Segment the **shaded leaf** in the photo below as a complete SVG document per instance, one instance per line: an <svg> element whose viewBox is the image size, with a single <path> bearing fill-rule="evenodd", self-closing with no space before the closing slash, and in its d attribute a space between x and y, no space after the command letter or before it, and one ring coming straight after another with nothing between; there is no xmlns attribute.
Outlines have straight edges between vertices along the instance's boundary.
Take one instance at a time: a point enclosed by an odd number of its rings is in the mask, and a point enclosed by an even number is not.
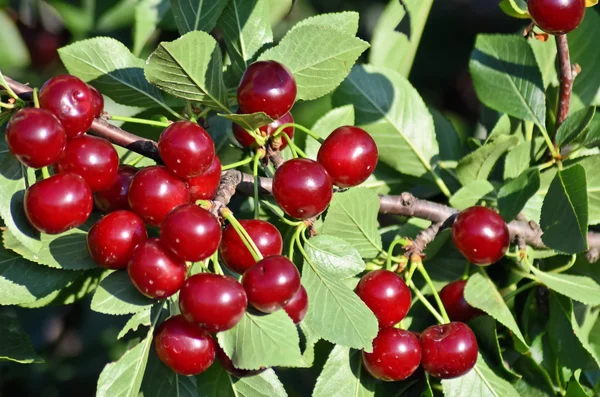
<svg viewBox="0 0 600 397"><path fill-rule="evenodd" d="M237 378L231 375L222 368L219 364L215 363L206 371L196 377L198 386L198 397L287 397L286 391L273 370L269 369L254 376L242 378Z"/></svg>
<svg viewBox="0 0 600 397"><path fill-rule="evenodd" d="M490 194L494 192L494 186L486 180L476 180L459 189L449 200L449 204L453 207L459 210L465 209L474 205L487 198Z"/></svg>
<svg viewBox="0 0 600 397"><path fill-rule="evenodd" d="M312 132L325 139L329 136L332 131L339 127L349 125L354 125L354 107L351 105L345 105L331 110L317 120L311 128ZM319 149L321 145L314 139L307 137L306 144L306 149L305 151L309 158L316 159Z"/></svg>
<svg viewBox="0 0 600 397"><path fill-rule="evenodd" d="M342 278L347 278L355 275L365 270L365 264L360 255L354 247L347 242L337 237L324 234L320 234L306 242L306 252L311 261L318 264L328 274Z"/></svg>
<svg viewBox="0 0 600 397"><path fill-rule="evenodd" d="M228 114L220 113L219 116L230 120L237 124L238 124L247 129L253 130L273 122L273 119L263 112L257 112L259 113L245 114Z"/></svg>
<svg viewBox="0 0 600 397"><path fill-rule="evenodd" d="M187 376L179 375L160 361L152 348L148 358L147 368L144 373L141 389L141 394L145 397L198 397L198 393L196 387L196 379L192 376Z"/></svg>
<svg viewBox="0 0 600 397"><path fill-rule="evenodd" d="M123 338L127 333L131 331L135 331L141 326L150 326L151 322L151 312L152 306L150 306L132 315L132 316L118 334L117 339Z"/></svg>
<svg viewBox="0 0 600 397"><path fill-rule="evenodd" d="M502 135L493 141L489 142L461 159L458 163L456 170L457 177L464 186L476 180L484 180L488 178L498 160L511 148L519 143L519 138L515 136Z"/></svg>
<svg viewBox="0 0 600 397"><path fill-rule="evenodd" d="M315 397L342 397L351 396L362 397L375 396L375 390L376 380L371 376L367 372L362 365L361 351L352 350L347 347L337 345L333 349L319 376L314 390L312 396Z"/></svg>
<svg viewBox="0 0 600 397"><path fill-rule="evenodd" d="M600 305L600 286L592 278L585 276L544 272L534 267L530 268L539 279L543 283L549 288L567 297L583 303L587 305Z"/></svg>
<svg viewBox="0 0 600 397"><path fill-rule="evenodd" d="M559 147L567 144L577 139L581 135L583 134L591 122L595 114L596 108L594 107L590 107L573 113L561 124L556 133L556 142Z"/></svg>
<svg viewBox="0 0 600 397"><path fill-rule="evenodd" d="M506 222L512 221L521 211L532 196L537 192L540 187L540 174L538 169L530 169L511 181L501 187L498 194L498 205L500 214Z"/></svg>
<svg viewBox="0 0 600 397"><path fill-rule="evenodd" d="M105 314L118 315L130 314L142 311L152 306L155 301L142 295L134 286L131 282L128 275L125 271L115 271L101 281L93 297L91 304L92 310Z"/></svg>
<svg viewBox="0 0 600 397"><path fill-rule="evenodd" d="M171 8L178 30L181 35L196 30L202 30L209 33L215 26L220 15L227 4L229 0L171 0Z"/></svg>
<svg viewBox="0 0 600 397"><path fill-rule="evenodd" d="M150 37L156 30L158 24L169 9L169 0L141 0L136 6L134 18L133 41L133 52L136 56L140 54L145 44Z"/></svg>
<svg viewBox="0 0 600 397"><path fill-rule="evenodd" d="M0 333L2 337L0 340L0 361L10 361L17 362L22 364L39 363L44 361L35 352L29 336L22 331L21 330L16 319L5 315L0 315Z"/></svg>

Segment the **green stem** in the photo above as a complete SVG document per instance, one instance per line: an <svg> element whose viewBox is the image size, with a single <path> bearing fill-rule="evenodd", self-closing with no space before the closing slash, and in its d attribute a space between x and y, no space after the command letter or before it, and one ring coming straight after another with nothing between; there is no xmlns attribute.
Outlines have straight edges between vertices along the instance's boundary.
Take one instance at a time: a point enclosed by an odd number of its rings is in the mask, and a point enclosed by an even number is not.
<svg viewBox="0 0 600 397"><path fill-rule="evenodd" d="M297 152L296 150L296 146L292 143L291 139L286 135L288 134L283 134L282 138L288 143L288 147L289 147L292 153L293 158L297 158L299 157Z"/></svg>
<svg viewBox="0 0 600 397"><path fill-rule="evenodd" d="M219 251L214 251L216 252L212 255L211 260L212 261L215 273L219 275L224 275L224 273L219 263L218 252Z"/></svg>
<svg viewBox="0 0 600 397"><path fill-rule="evenodd" d="M50 178L50 175L48 167L43 167L41 170L43 179L47 179Z"/></svg>
<svg viewBox="0 0 600 397"><path fill-rule="evenodd" d="M290 226L295 227L296 227L304 223L301 221L291 221L289 220L276 209L280 208L273 205L273 204L266 200L261 202L261 207L266 209L276 216L284 223Z"/></svg>
<svg viewBox="0 0 600 397"><path fill-rule="evenodd" d="M222 166L222 171L223 171L239 167L247 164L253 161L253 157L248 157L240 161Z"/></svg>
<svg viewBox="0 0 600 397"><path fill-rule="evenodd" d="M529 289L539 284L538 283L537 281L532 281L526 284L525 284L504 296L503 298L505 302L508 301L520 293Z"/></svg>
<svg viewBox="0 0 600 397"><path fill-rule="evenodd" d="M554 145L545 128L541 126L540 125L540 130L549 149L551 153L553 158L559 158L559 152L557 148Z"/></svg>
<svg viewBox="0 0 600 397"><path fill-rule="evenodd" d="M260 251L252 239L248 234L243 227L238 221L230 210L226 209L221 211L221 213L225 219L229 222L236 231L240 237L242 241L253 257L257 262L263 259L263 257Z"/></svg>
<svg viewBox="0 0 600 397"><path fill-rule="evenodd" d="M417 268L421 274L432 291L432 293L437 303L439 309L443 317L444 323L449 323L450 321L440 297L430 277L427 272L422 263L418 263Z"/></svg>
<svg viewBox="0 0 600 397"><path fill-rule="evenodd" d="M9 95L10 96L14 99L16 100L20 100L20 98L18 96L12 89L9 85L4 78L4 76L0 71L0 86L4 87L4 88Z"/></svg>
<svg viewBox="0 0 600 397"><path fill-rule="evenodd" d="M111 115L110 118L111 120L127 122L148 125L163 128L169 127L172 123L167 123L160 121L144 119L131 117L119 116Z"/></svg>
<svg viewBox="0 0 600 397"><path fill-rule="evenodd" d="M410 241L404 238L396 238L390 245L387 252L387 255L385 267L388 271L390 269L392 265L393 251L396 246L400 244L404 247L408 246L410 243Z"/></svg>
<svg viewBox="0 0 600 397"><path fill-rule="evenodd" d="M413 291L416 296L430 312L436 319L440 324L442 324L448 322L445 318L440 315L436 309L430 303L426 298L412 282L413 281L409 281L409 286Z"/></svg>
<svg viewBox="0 0 600 397"><path fill-rule="evenodd" d="M261 156L260 152L258 150L253 159L253 173L254 183L253 190L254 196L253 194L254 200L254 218L257 219L259 218L259 184L258 167Z"/></svg>
<svg viewBox="0 0 600 397"><path fill-rule="evenodd" d="M35 108L39 108L40 106L39 100L38 89L36 86L33 90L33 94L34 106Z"/></svg>
<svg viewBox="0 0 600 397"><path fill-rule="evenodd" d="M417 263L413 262L411 262L411 265L405 277L405 281L407 285L410 285L411 283L412 277L417 267Z"/></svg>
<svg viewBox="0 0 600 397"><path fill-rule="evenodd" d="M440 189L443 194L448 198L452 196L452 195L449 189L443 180L437 173L432 170L430 170L434 180Z"/></svg>
<svg viewBox="0 0 600 397"><path fill-rule="evenodd" d="M0 103L0 108L13 109L16 107L15 104L8 104L1 102Z"/></svg>
<svg viewBox="0 0 600 397"><path fill-rule="evenodd" d="M466 261L466 264L465 269L463 275L461 279L463 280L467 280L469 278L471 263L468 261Z"/></svg>
<svg viewBox="0 0 600 397"><path fill-rule="evenodd" d="M301 246L300 236L302 232L306 229L306 225L302 224L298 226L297 227L290 241L290 244L288 252L288 256L290 260L293 260L295 251L294 249L296 245Z"/></svg>
<svg viewBox="0 0 600 397"><path fill-rule="evenodd" d="M553 273L561 273L566 271L570 269L575 263L577 256L578 255L572 255L570 261L565 265L551 270L550 272Z"/></svg>
<svg viewBox="0 0 600 397"><path fill-rule="evenodd" d="M293 127L298 130L302 131L320 143L324 143L324 139L322 138L317 134L313 132L309 129L301 125L294 123L288 123L282 125L274 132L273 137L275 137L282 133L283 130L289 127Z"/></svg>

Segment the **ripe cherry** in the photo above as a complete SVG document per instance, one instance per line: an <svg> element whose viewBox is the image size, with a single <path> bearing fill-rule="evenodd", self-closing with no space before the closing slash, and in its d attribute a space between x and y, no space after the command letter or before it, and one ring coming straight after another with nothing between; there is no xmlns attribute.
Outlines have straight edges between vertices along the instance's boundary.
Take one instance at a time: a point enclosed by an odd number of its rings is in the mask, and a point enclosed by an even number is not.
<svg viewBox="0 0 600 397"><path fill-rule="evenodd" d="M223 237L219 251L222 259L226 266L233 271L242 274L248 269L256 263L249 250L247 249L239 235L230 224L223 230ZM265 221L259 220L238 220L253 241L264 258L273 255L278 255L282 254L283 242L281 235L275 226Z"/></svg>
<svg viewBox="0 0 600 397"><path fill-rule="evenodd" d="M259 128L259 130L264 137L271 137L281 125L295 122L292 116L289 112L271 123ZM234 136L242 147L250 147L256 143L255 139L242 127L239 125L234 123L232 129ZM294 135L294 127L287 127L282 130L291 140ZM283 150L288 145L287 140L281 137L281 143L278 149Z"/></svg>
<svg viewBox="0 0 600 397"><path fill-rule="evenodd" d="M40 168L53 164L57 160L64 149L66 142L66 135L64 130L58 119L51 113L44 109L30 108L26 108L20 110L11 117L6 129L6 140L10 150L20 162L29 167L34 168Z"/></svg>
<svg viewBox="0 0 600 397"><path fill-rule="evenodd" d="M168 213L177 206L184 204L189 203L189 192L186 184L172 174L164 166L152 166L140 170L134 177L131 183L128 194L128 200L132 211L138 215L148 224L155 226L159 226Z"/></svg>
<svg viewBox="0 0 600 397"><path fill-rule="evenodd" d="M344 188L356 186L362 183L373 173L378 160L378 151L374 140L368 133L359 127L347 126L336 128L325 140L319 150L317 160L326 170L335 185Z"/></svg>
<svg viewBox="0 0 600 397"><path fill-rule="evenodd" d="M181 312L187 320L200 326L212 333L223 331L233 328L242 318L247 308L247 298L243 286L232 277L206 273L200 273L191 277L186 281L179 294L179 304Z"/></svg>
<svg viewBox="0 0 600 397"><path fill-rule="evenodd" d="M99 210L106 213L121 210L129 210L128 193L131 182L138 171L138 169L129 165L120 165L117 171L117 174L108 188L97 192L94 195L94 202Z"/></svg>
<svg viewBox="0 0 600 397"><path fill-rule="evenodd" d="M466 209L459 213L452 227L452 234L454 243L457 249L472 263L479 265L488 265L496 262L502 258L508 248L510 240L508 228L501 216L492 210L488 208L480 206L475 206Z"/></svg>
<svg viewBox="0 0 600 397"><path fill-rule="evenodd" d="M462 375L468 372L475 366L478 355L478 346L476 338L473 332L466 324L459 322L450 323L432 326L423 331L420 336L422 355L421 363L425 371L431 375L441 379L451 379Z"/></svg>
<svg viewBox="0 0 600 397"><path fill-rule="evenodd" d="M191 198L191 202L195 202L198 200L210 200L214 198L220 183L222 167L219 157L215 155L213 161L207 170L206 170L200 175L187 179L186 182L188 186Z"/></svg>
<svg viewBox="0 0 600 397"><path fill-rule="evenodd" d="M362 352L363 365L372 376L383 381L398 381L406 379L414 373L418 368L421 361L421 348L419 340L413 333L405 330L388 327L380 330L373 342L373 351L370 353Z"/></svg>
<svg viewBox="0 0 600 397"><path fill-rule="evenodd" d="M155 350L161 361L175 372L182 375L196 375L203 372L209 368L215 360L217 344L215 342L207 331L193 324L188 323L182 315L176 315L163 322L159 327L154 337Z"/></svg>
<svg viewBox="0 0 600 397"><path fill-rule="evenodd" d="M242 77L237 93L237 97L240 108L243 113L249 113L264 112L272 118L276 119L282 116L290 110L295 102L297 90L296 83L293 74L283 65L275 61L260 61L254 63L247 68Z"/></svg>
<svg viewBox="0 0 600 397"><path fill-rule="evenodd" d="M584 18L586 5L585 0L528 0L528 10L533 20L539 28L550 34L558 35L567 33L577 28Z"/></svg>
<svg viewBox="0 0 600 397"><path fill-rule="evenodd" d="M411 294L410 290L402 278L397 274L387 270L380 269L368 273L362 277L355 290L357 294L361 299L371 310L377 318L380 328L390 327L401 321L407 314L410 308L411 300Z"/></svg>
<svg viewBox="0 0 600 397"><path fill-rule="evenodd" d="M29 221L37 230L49 234L58 234L81 225L88 219L93 207L92 192L82 177L73 173L64 173L55 175L32 185L25 194L24 203L25 212Z"/></svg>
<svg viewBox="0 0 600 397"><path fill-rule="evenodd" d="M99 90L94 87L90 85L88 85L89 88L92 94L92 101L94 112L94 117L97 118L101 115L104 109L104 99L102 95Z"/></svg>
<svg viewBox="0 0 600 397"><path fill-rule="evenodd" d="M178 177L184 179L193 177L201 174L207 170L211 165L216 154L213 141L209 134L200 126L194 122L186 121L178 121L166 128L161 135L158 142L158 148L162 159L169 170Z"/></svg>
<svg viewBox="0 0 600 397"><path fill-rule="evenodd" d="M151 238L135 247L131 258L127 266L127 270L130 278L135 287L144 295L150 298L159 299L167 298L180 290L185 280L187 269L185 262L177 257L171 252L156 238Z"/></svg>
<svg viewBox="0 0 600 397"><path fill-rule="evenodd" d="M440 291L439 295L446 311L450 319L453 321L467 322L476 317L485 314L480 310L473 307L467 303L464 297L464 289L467 282L466 280L458 280L448 284Z"/></svg>
<svg viewBox="0 0 600 397"><path fill-rule="evenodd" d="M230 374L238 378L250 377L256 375L265 371L265 368L260 369L256 370L247 370L236 368L233 364L232 360L228 357L221 347L217 345L217 351L216 355L222 367Z"/></svg>
<svg viewBox="0 0 600 397"><path fill-rule="evenodd" d="M54 114L59 119L65 130L68 140L85 133L89 128L94 118L94 101L92 93L87 84L75 76L65 75L59 75L48 80L41 88L39 94L39 98L40 106Z"/></svg>
<svg viewBox="0 0 600 397"><path fill-rule="evenodd" d="M283 307L283 308L291 319L297 324L301 322L307 313L308 309L309 302L307 293L304 287L300 285L300 289L296 293Z"/></svg>
<svg viewBox="0 0 600 397"><path fill-rule="evenodd" d="M242 284L246 292L248 298L248 302L257 309L266 313L271 313L282 308L298 291L300 287L300 275L296 267L290 260L283 256L279 255L274 255L262 259L244 273L242 280Z"/></svg>
<svg viewBox="0 0 600 397"><path fill-rule="evenodd" d="M119 157L114 147L107 140L89 135L84 135L72 139L68 142L63 152L56 163L56 168L59 173L72 172L82 176L93 192L105 190L111 186L117 174L119 163Z"/></svg>
<svg viewBox="0 0 600 397"><path fill-rule="evenodd" d="M131 212L123 210L120 210L109 214L100 219L89 231L87 238L87 243L88 249L93 260L101 267L112 269L116 269L125 268L132 256L135 247L148 239L147 232L143 222L138 216Z"/></svg>
<svg viewBox="0 0 600 397"><path fill-rule="evenodd" d="M278 168L274 176L273 183L273 193L276 200L280 206L289 216L299 219L306 219L317 216L325 210L329 204L332 198L332 182L329 176L323 167L315 161L308 159L293 159L286 162Z"/></svg>

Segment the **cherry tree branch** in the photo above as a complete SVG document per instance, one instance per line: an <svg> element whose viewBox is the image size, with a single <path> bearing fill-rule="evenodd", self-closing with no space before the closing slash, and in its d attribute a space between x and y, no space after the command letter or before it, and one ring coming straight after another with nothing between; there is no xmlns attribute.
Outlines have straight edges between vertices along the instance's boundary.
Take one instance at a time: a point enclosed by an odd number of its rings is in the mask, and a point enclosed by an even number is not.
<svg viewBox="0 0 600 397"><path fill-rule="evenodd" d="M566 34L554 36L556 40L560 77L560 90L556 124L556 130L565 121L568 116L573 85L574 76L573 71L573 66L571 65L567 38Z"/></svg>

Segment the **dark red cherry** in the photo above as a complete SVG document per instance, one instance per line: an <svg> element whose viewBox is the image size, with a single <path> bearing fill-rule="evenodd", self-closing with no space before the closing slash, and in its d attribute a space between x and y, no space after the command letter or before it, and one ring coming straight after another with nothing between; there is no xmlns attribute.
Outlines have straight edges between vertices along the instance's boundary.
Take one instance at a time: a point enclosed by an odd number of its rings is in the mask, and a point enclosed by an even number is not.
<svg viewBox="0 0 600 397"><path fill-rule="evenodd" d="M94 117L97 118L101 115L104 109L104 99L102 95L99 90L94 87L90 85L88 85L89 88L92 94L92 101L94 112Z"/></svg>
<svg viewBox="0 0 600 397"><path fill-rule="evenodd" d="M216 154L213 141L209 134L200 126L194 122L186 121L178 121L166 128L162 133L159 139L158 144L159 151L162 159L167 168L174 174L180 178L184 179L193 177L201 174L207 170L211 165Z"/></svg>
<svg viewBox="0 0 600 397"><path fill-rule="evenodd" d="M112 269L116 269L125 268L132 256L134 248L148 239L146 228L142 220L132 212L121 210L109 214L100 219L89 231L87 238L87 243L88 249L93 260L101 267Z"/></svg>
<svg viewBox="0 0 600 397"><path fill-rule="evenodd" d="M370 353L362 352L363 364L367 371L374 377L381 380L390 382L404 380L413 374L418 368L421 361L421 348L419 340L414 334L406 330L389 327L380 330L373 342L373 351Z"/></svg>
<svg viewBox="0 0 600 397"><path fill-rule="evenodd" d="M345 188L356 186L362 183L373 173L378 160L378 152L377 147L372 137L365 131L359 127L347 126L336 128L325 140L319 150L317 160L325 169L336 186Z"/></svg>
<svg viewBox="0 0 600 397"><path fill-rule="evenodd" d="M238 234L232 226L228 225L223 232L223 238L219 250L222 259L226 266L233 271L242 274L248 269L256 263L250 252L246 247ZM283 240L277 228L268 222L261 220L239 220L239 222L249 235L262 255L264 257L282 254Z"/></svg>
<svg viewBox="0 0 600 397"><path fill-rule="evenodd" d="M380 328L390 327L401 321L407 314L410 308L411 302L411 294L410 290L402 278L395 273L390 271L381 269L370 272L363 276L357 286L355 292L377 317Z"/></svg>
<svg viewBox="0 0 600 397"><path fill-rule="evenodd" d="M111 186L117 175L119 164L119 157L114 147L107 140L89 135L84 135L79 137L71 139L67 144L56 164L56 168L59 173L72 172L82 176L93 192L105 190Z"/></svg>
<svg viewBox="0 0 600 397"><path fill-rule="evenodd" d="M279 255L274 255L262 259L244 273L242 280L242 284L246 292L248 298L248 302L257 309L266 313L271 313L282 308L298 291L300 287L300 275L296 267L290 260L283 256Z"/></svg>
<svg viewBox="0 0 600 397"><path fill-rule="evenodd" d="M473 332L465 323L458 322L444 324L431 326L422 332L420 338L422 353L421 363L425 371L431 375L441 379L449 379L461 376L469 371L475 366L478 355L478 346L476 338Z"/></svg>
<svg viewBox="0 0 600 397"><path fill-rule="evenodd" d="M466 280L458 280L448 284L440 291L439 295L446 311L449 317L452 321L468 322L472 319L485 313L469 305L464 298L464 289L467 282Z"/></svg>
<svg viewBox="0 0 600 397"><path fill-rule="evenodd" d="M129 165L122 165L118 167L117 174L108 188L97 192L94 195L94 202L99 210L106 213L121 210L129 210L128 193L131 182L138 171L138 169Z"/></svg>
<svg viewBox="0 0 600 397"><path fill-rule="evenodd" d="M247 308L247 298L243 286L233 278L209 273L201 273L188 278L181 290L179 296L179 304L181 312L187 320L200 326L212 333L223 331L233 328L242 318Z"/></svg>
<svg viewBox="0 0 600 397"><path fill-rule="evenodd" d="M180 315L176 315L163 322L158 328L154 337L155 350L159 359L176 373L187 376L200 374L209 368L215 360L217 345L207 331L195 325L189 323Z"/></svg>
<svg viewBox="0 0 600 397"><path fill-rule="evenodd" d="M178 207L171 211L164 219L161 226L161 242L174 253L185 261L196 262L204 260L216 252L221 241L221 226L217 218L208 211L193 204L186 204Z"/></svg>
<svg viewBox="0 0 600 397"><path fill-rule="evenodd" d="M293 116L288 112L282 116L278 119L267 125L259 128L262 132L264 129L270 138L277 130L281 126L285 124L294 123ZM283 129L282 131L292 140L294 136L295 131L294 127L290 126ZM285 149L288 145L288 141L283 137L280 134L278 139L282 140L281 141L281 145L279 146L279 150Z"/></svg>
<svg viewBox="0 0 600 397"><path fill-rule="evenodd" d="M168 213L176 207L183 204L190 203L189 192L186 184L172 174L163 166L151 166L138 171L131 182L128 194L128 199L131 210L141 217L146 223L155 226L159 226Z"/></svg>
<svg viewBox="0 0 600 397"><path fill-rule="evenodd" d="M186 263L171 252L156 238L152 238L136 246L127 267L128 274L135 287L144 295L150 298L159 299L167 298L180 290L185 280L187 272Z"/></svg>
<svg viewBox="0 0 600 397"><path fill-rule="evenodd" d="M220 183L222 167L219 157L215 155L210 167L201 174L197 176L187 179L187 183L191 198L191 202L195 202L198 200L210 200L214 198Z"/></svg>
<svg viewBox="0 0 600 397"><path fill-rule="evenodd" d="M29 221L37 230L49 234L58 234L81 225L88 219L93 207L92 193L89 187L79 175L71 173L64 173L55 175L34 184L27 190L24 200L25 213Z"/></svg>
<svg viewBox="0 0 600 397"><path fill-rule="evenodd" d="M508 228L502 217L499 214L488 208L480 206L475 206L466 209L459 213L452 227L452 234L454 243L457 249L472 263L479 265L488 265L496 262L502 258L509 247L510 239Z"/></svg>
<svg viewBox="0 0 600 397"><path fill-rule="evenodd" d="M282 116L290 110L295 102L297 90L296 83L293 74L283 65L275 61L259 61L250 65L244 73L238 88L237 95L239 105L242 113L249 113L264 112L272 118L276 119Z"/></svg>
<svg viewBox="0 0 600 397"><path fill-rule="evenodd" d="M232 360L228 357L221 347L217 345L217 351L216 355L219 362L223 368L230 374L238 378L250 377L261 373L265 371L265 368L260 369L256 370L247 370L236 368L233 364Z"/></svg>
<svg viewBox="0 0 600 397"><path fill-rule="evenodd" d="M308 296L304 287L300 285L300 289L296 293L283 307L283 308L291 319L297 324L301 322L307 313L309 303Z"/></svg>
<svg viewBox="0 0 600 397"><path fill-rule="evenodd" d="M67 75L59 75L48 80L41 88L39 94L39 98L40 106L54 114L60 121L66 133L68 140L85 133L89 128L94 118L94 101L92 93L87 84L75 76Z"/></svg>
<svg viewBox="0 0 600 397"><path fill-rule="evenodd" d="M586 5L585 0L528 0L528 10L533 20L539 28L550 34L558 35L567 33L578 27L584 18Z"/></svg>
<svg viewBox="0 0 600 397"><path fill-rule="evenodd" d="M329 176L323 167L315 161L308 159L293 159L286 162L276 170L273 180L273 194L277 202L280 206L289 216L299 219L306 219L317 216L325 210L329 204L332 198L332 182Z"/></svg>

